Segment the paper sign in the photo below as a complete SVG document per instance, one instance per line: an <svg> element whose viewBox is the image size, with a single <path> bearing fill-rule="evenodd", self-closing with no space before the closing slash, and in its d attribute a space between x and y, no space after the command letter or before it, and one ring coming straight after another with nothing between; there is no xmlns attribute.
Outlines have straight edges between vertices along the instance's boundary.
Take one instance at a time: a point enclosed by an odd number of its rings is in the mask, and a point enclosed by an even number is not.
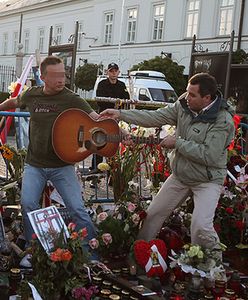
<svg viewBox="0 0 248 300"><path fill-rule="evenodd" d="M51 206L33 211L28 213L28 216L34 231L42 245L45 251L48 253L52 251L54 247L54 236L60 233L64 228L64 237L65 241L69 237L69 233L66 225L58 210L55 206Z"/></svg>

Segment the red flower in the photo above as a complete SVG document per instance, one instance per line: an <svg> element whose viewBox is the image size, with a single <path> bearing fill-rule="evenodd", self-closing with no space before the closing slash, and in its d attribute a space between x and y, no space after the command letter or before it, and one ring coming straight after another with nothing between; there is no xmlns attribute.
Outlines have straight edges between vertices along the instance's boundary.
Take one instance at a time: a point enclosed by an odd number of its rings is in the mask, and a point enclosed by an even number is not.
<svg viewBox="0 0 248 300"><path fill-rule="evenodd" d="M244 230L245 226L245 222L244 222L241 220L237 220L235 223L236 229L237 227L240 231Z"/></svg>
<svg viewBox="0 0 248 300"><path fill-rule="evenodd" d="M61 257L63 252L63 249L59 248L58 249L50 254L50 259L55 262L57 261L61 261Z"/></svg>
<svg viewBox="0 0 248 300"><path fill-rule="evenodd" d="M87 228L85 227L79 230L79 235L80 233L81 238L84 238L88 236Z"/></svg>
<svg viewBox="0 0 248 300"><path fill-rule="evenodd" d="M71 233L70 237L73 241L74 240L78 238L78 233L74 231L74 232Z"/></svg>
<svg viewBox="0 0 248 300"><path fill-rule="evenodd" d="M147 215L146 211L143 210L138 213L140 220L144 220L145 219Z"/></svg>
<svg viewBox="0 0 248 300"><path fill-rule="evenodd" d="M238 115L234 115L233 118L234 124L236 129L238 129L238 127L241 121L241 117Z"/></svg>
<svg viewBox="0 0 248 300"><path fill-rule="evenodd" d="M33 232L32 237L33 241L35 239L37 239L37 235L34 233Z"/></svg>
<svg viewBox="0 0 248 300"><path fill-rule="evenodd" d="M228 207L225 209L228 214L233 214L233 208L229 207Z"/></svg>
<svg viewBox="0 0 248 300"><path fill-rule="evenodd" d="M218 233L221 231L221 225L219 223L215 223L214 226L215 231Z"/></svg>
<svg viewBox="0 0 248 300"><path fill-rule="evenodd" d="M245 206L239 203L237 205L237 209L240 211L244 211L245 210Z"/></svg>
<svg viewBox="0 0 248 300"><path fill-rule="evenodd" d="M72 254L69 250L65 249L62 253L61 258L62 261L70 261L72 258Z"/></svg>

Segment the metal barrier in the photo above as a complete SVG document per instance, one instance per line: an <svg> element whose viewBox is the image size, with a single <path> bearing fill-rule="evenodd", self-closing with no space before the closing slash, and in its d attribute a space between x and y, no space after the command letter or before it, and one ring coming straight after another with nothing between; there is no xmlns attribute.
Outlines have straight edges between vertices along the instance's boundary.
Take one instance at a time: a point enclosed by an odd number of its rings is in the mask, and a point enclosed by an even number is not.
<svg viewBox="0 0 248 300"><path fill-rule="evenodd" d="M15 69L13 66L6 66L0 65L0 91L3 92L8 92L8 86L12 83L10 82L14 82L16 78Z"/></svg>
<svg viewBox="0 0 248 300"><path fill-rule="evenodd" d="M85 160L81 162L76 164L76 169L80 179L83 187L82 192L86 201L95 202L105 202L103 203L113 202L113 194L108 184L108 174L106 173L91 174L89 170L89 166L91 165L92 155ZM22 139L23 135L21 123L21 119L30 117L30 112L18 112L0 111L0 116L4 118L2 132L5 136L7 140L6 143L19 149L25 144ZM6 118L11 118L9 117L18 119L15 121L16 135L15 139L11 138L8 135L7 129L4 125L6 122ZM7 163L4 159L3 161L5 164L6 170L5 175L8 180Z"/></svg>

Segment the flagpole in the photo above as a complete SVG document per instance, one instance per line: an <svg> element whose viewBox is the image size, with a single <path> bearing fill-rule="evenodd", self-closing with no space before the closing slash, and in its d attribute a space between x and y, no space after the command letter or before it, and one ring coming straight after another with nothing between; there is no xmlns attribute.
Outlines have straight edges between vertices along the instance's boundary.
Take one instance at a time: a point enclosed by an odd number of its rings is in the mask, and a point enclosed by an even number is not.
<svg viewBox="0 0 248 300"><path fill-rule="evenodd" d="M122 33L123 21L124 14L125 0L122 0L121 16L120 25L119 39L118 48L118 65L120 65L120 61L121 49Z"/></svg>

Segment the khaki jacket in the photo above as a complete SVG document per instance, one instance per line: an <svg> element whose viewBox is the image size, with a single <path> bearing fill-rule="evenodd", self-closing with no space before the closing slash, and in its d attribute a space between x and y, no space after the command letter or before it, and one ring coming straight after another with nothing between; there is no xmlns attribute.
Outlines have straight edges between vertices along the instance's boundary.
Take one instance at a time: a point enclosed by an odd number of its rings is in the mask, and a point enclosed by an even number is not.
<svg viewBox="0 0 248 300"><path fill-rule="evenodd" d="M145 127L160 127L167 124L176 126L176 145L169 156L173 174L183 183L189 185L195 185L206 182L210 182L219 184L223 184L226 174L227 152L227 148L234 137L235 129L230 109L225 100L218 98L214 104L208 110L201 113L195 117L188 107L184 98L178 100L173 104L169 104L164 108L159 109L155 111L145 110L131 110L127 111L121 110L121 119L125 121Z"/></svg>

